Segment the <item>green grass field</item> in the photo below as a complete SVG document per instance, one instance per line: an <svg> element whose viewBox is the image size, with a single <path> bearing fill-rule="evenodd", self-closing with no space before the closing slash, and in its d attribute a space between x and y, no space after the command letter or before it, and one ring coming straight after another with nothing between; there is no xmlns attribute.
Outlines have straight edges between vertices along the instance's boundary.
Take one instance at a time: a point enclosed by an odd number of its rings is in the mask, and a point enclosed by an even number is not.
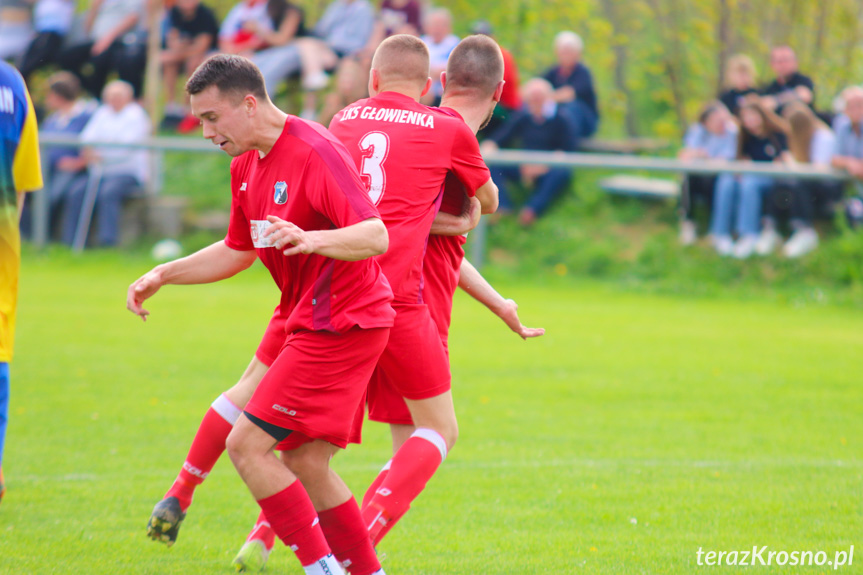
<svg viewBox="0 0 863 575"><path fill-rule="evenodd" d="M757 297L739 301L730 296L675 298L566 279L537 281L505 279L498 287L519 302L525 323L547 327L546 337L523 343L481 306L459 295L451 341L455 394L461 426L460 443L405 519L380 546L388 575L598 573L695 573L697 550L768 549L835 552L863 545L863 387L863 311L850 307L784 303ZM250 358L276 301L276 288L260 266L217 286L168 287L151 302L152 319L144 324L124 310L125 287L152 264L141 256L98 251L79 258L55 250L46 255L28 253L23 270L10 425L4 467L9 491L0 508L0 573L177 574L226 574L258 510L225 457L198 493L175 546L170 550L145 538L145 525L151 509L172 482L203 413L218 393L235 381ZM369 424L364 443L339 455L333 464L359 496L390 453L386 428ZM301 574L300 566L285 548L277 546L266 572ZM756 567L757 572L824 573L829 567ZM863 572L863 548L852 565L839 572Z"/></svg>

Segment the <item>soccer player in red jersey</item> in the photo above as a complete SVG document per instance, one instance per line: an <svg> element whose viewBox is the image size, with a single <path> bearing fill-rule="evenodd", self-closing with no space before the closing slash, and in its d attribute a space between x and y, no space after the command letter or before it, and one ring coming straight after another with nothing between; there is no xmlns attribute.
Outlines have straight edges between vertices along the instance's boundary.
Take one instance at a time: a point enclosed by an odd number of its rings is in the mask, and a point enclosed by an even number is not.
<svg viewBox="0 0 863 575"><path fill-rule="evenodd" d="M392 459L388 475L361 511L374 541L392 517L400 517L436 471L456 441L458 430L451 392L451 379L447 354L422 297L422 257L447 174L451 171L462 183L468 196L477 196L482 212L492 212L497 206L497 192L479 152L475 136L461 118L424 107L417 102L428 88L428 53L424 44L413 36L396 35L383 42L374 55L368 88L372 97L350 105L334 117L329 129L343 142L354 157L390 235L390 250L378 259L393 288L396 317L391 336L374 373L375 385L397 391L405 400L416 428ZM502 79L502 60L498 63ZM498 93L503 84L498 80Z"/></svg>
<svg viewBox="0 0 863 575"><path fill-rule="evenodd" d="M259 69L239 56L217 55L204 62L186 83L194 114L201 119L205 136L234 158L231 168L232 203L230 227L225 239L185 258L158 266L129 286L127 307L145 320L149 312L141 306L164 285L207 283L235 275L260 258L282 291L280 311L285 318L285 343L237 420L226 442L229 456L278 537L295 552L307 575L343 574L340 562L351 562L353 575L382 574L351 492L329 466L329 459L356 435L355 423L371 373L388 339L394 316L391 289L373 256L387 251L387 233L345 148L322 127L282 113L269 101ZM320 514L331 511L326 534ZM288 454L281 463L273 452L277 447Z"/></svg>
<svg viewBox="0 0 863 575"><path fill-rule="evenodd" d="M469 293L488 306L523 337L541 336L544 330L523 327L518 319L515 302L503 299L468 262L462 263L464 236L459 234L473 228L478 220L479 210L465 208L465 191L461 182L451 172L447 178L441 208L443 215L439 214L432 228L433 233L450 234L446 236L432 235L429 239L424 259L422 297L427 304L444 348L446 344L454 290L460 281L460 267L465 271L460 283ZM451 107L442 111L466 122L473 134L487 123L498 99L502 74L499 49L495 42L486 36L473 36L461 41L450 57L445 80L445 100ZM376 544L407 511L411 501L407 498L381 512L380 508L392 495L392 470L404 448L421 426L415 424L413 414L393 386L377 377L377 371L369 389L369 419L390 424L393 437L394 458L387 463L365 494L362 505L364 517L375 520L370 527L370 535ZM440 463L428 453L426 460ZM454 78L447 83L448 76Z"/></svg>

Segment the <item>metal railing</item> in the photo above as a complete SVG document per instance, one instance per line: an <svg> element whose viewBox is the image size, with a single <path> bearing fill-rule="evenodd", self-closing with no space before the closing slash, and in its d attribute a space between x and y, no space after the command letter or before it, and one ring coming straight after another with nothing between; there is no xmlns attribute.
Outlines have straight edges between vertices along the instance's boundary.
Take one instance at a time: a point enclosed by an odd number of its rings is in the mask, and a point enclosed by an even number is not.
<svg viewBox="0 0 863 575"><path fill-rule="evenodd" d="M623 170L633 170L681 174L719 174L723 173L748 174L810 180L849 180L850 176L846 172L830 168L813 167L804 164L792 165L745 161L698 160L685 161L671 158L614 154L553 152L542 152L519 150L497 150L484 156L488 165L544 164L552 167ZM154 150L153 168L156 172L152 180L151 192L160 193L162 184L162 156L166 152L222 153L220 149L207 140L177 137L153 137L137 143L95 142L82 143L76 136L40 134L40 144L44 147L105 147ZM34 243L41 246L47 241L48 206L43 192L36 194L33 217ZM473 233L475 237L471 249L471 261L476 265L481 265L484 256L486 231L484 218Z"/></svg>

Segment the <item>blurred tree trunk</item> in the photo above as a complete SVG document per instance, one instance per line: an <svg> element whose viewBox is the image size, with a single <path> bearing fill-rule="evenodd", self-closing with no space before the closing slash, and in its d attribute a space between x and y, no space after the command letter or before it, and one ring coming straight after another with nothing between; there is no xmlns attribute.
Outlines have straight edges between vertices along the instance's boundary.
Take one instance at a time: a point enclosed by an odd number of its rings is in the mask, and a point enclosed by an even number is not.
<svg viewBox="0 0 863 575"><path fill-rule="evenodd" d="M729 5L729 0L719 0L719 16L717 33L718 45L718 68L716 92L717 94L721 92L723 87L724 72L727 60L730 56L732 42L731 33L731 9Z"/></svg>
<svg viewBox="0 0 863 575"><path fill-rule="evenodd" d="M625 28L621 15L619 0L604 0L601 4L606 18L613 28L612 40L615 57L614 82L616 90L624 96L625 110L624 125L627 136L632 137L637 136L637 128L634 103L627 81L628 50L627 45L623 38L627 36Z"/></svg>
<svg viewBox="0 0 863 575"><path fill-rule="evenodd" d="M654 13L663 45L662 64L667 76L671 93L671 103L677 117L678 124L681 136L686 125L685 96L682 83L685 75L685 65L683 48L681 44L681 37L682 27L679 20L683 17L683 11L677 0L668 0L668 10L663 10L662 0L650 0L650 5Z"/></svg>

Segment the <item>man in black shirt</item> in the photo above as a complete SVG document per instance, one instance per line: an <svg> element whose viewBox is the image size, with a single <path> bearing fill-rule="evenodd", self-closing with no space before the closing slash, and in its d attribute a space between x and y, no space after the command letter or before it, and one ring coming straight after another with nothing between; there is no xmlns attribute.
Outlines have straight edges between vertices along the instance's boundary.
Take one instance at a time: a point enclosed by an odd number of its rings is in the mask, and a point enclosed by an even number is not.
<svg viewBox="0 0 863 575"><path fill-rule="evenodd" d="M183 119L187 114L186 108L176 102L176 90L178 77L182 68L189 75L200 65L209 53L216 50L219 27L213 10L198 0L177 0L175 6L171 8L168 17L168 30L166 36L166 46L160 55L163 68L163 79L166 90L166 121L177 122ZM198 120L194 119L193 125L198 126Z"/></svg>
<svg viewBox="0 0 863 575"><path fill-rule="evenodd" d="M574 151L577 141L575 121L564 107L556 103L553 98L553 87L543 78L533 78L525 84L523 90L524 110L513 115L483 143L483 152L496 150L498 146L537 151ZM547 209L551 202L567 188L571 179L571 171L567 168L554 168L543 165L524 164L516 167L495 167L491 169L492 177L499 189L500 209L505 211L513 209L513 203L506 189L506 180L519 181L527 187L533 189L519 215L520 225L529 226Z"/></svg>
<svg viewBox="0 0 863 575"><path fill-rule="evenodd" d="M814 103L815 90L813 80L799 72L797 59L794 50L788 46L777 46L771 50L770 65L777 77L763 90L762 102L779 113L786 103L795 100L801 101L812 107Z"/></svg>
<svg viewBox="0 0 863 575"><path fill-rule="evenodd" d="M558 64L545 72L543 76L555 89L554 100L568 109L571 116L575 119L579 137L585 138L593 135L598 128L599 116L596 93L591 72L582 62L583 42L578 35L570 31L563 31L556 36L554 45Z"/></svg>

